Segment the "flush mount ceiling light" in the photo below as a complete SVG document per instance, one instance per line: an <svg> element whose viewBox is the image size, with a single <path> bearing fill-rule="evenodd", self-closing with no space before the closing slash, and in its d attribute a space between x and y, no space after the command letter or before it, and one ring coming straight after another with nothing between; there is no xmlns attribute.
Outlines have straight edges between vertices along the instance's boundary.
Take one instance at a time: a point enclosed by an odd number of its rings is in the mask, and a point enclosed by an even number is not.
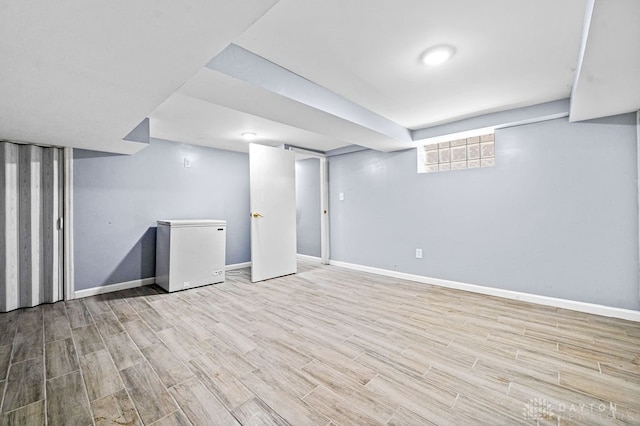
<svg viewBox="0 0 640 426"><path fill-rule="evenodd" d="M257 136L257 134L253 132L245 132L240 135L246 140L254 140Z"/></svg>
<svg viewBox="0 0 640 426"><path fill-rule="evenodd" d="M443 63L452 57L455 53L455 47L448 45L438 45L428 49L422 54L421 59L423 63L429 66L435 66L439 65Z"/></svg>

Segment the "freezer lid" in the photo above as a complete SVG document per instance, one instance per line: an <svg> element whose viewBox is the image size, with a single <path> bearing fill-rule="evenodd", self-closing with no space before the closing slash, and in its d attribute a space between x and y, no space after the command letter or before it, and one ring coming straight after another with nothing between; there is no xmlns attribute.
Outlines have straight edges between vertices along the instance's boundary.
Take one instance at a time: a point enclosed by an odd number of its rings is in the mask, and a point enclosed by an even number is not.
<svg viewBox="0 0 640 426"><path fill-rule="evenodd" d="M215 226L226 226L226 220L200 219L202 220L158 220L157 224L162 226L179 227L192 227Z"/></svg>

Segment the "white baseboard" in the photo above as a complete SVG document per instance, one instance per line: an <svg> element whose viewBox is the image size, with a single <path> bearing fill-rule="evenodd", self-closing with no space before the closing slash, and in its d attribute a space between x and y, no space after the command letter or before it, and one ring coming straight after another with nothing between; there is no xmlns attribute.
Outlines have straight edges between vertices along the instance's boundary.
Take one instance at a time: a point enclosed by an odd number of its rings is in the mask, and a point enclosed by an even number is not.
<svg viewBox="0 0 640 426"><path fill-rule="evenodd" d="M322 261L323 260L319 257L312 256L301 254L297 254L297 258L300 260L304 260L314 262L321 263Z"/></svg>
<svg viewBox="0 0 640 426"><path fill-rule="evenodd" d="M155 277L151 277L149 278L141 279L118 283L111 284L107 285L88 289L80 290L74 292L74 298L81 298L123 290L148 285L155 284Z"/></svg>
<svg viewBox="0 0 640 426"><path fill-rule="evenodd" d="M595 304L551 297L489 287L478 285L422 276L366 266L331 260L330 265L401 279L443 287L461 290L515 300L571 310L587 313L639 322L640 322L640 312L626 309L611 307Z"/></svg>
<svg viewBox="0 0 640 426"><path fill-rule="evenodd" d="M148 285L155 284L155 277L148 278L106 285L83 290L74 291L74 298L81 298L123 290ZM236 264L228 265L225 268L226 271L250 267L252 262L245 262Z"/></svg>
<svg viewBox="0 0 640 426"><path fill-rule="evenodd" d="M244 262L242 263L228 265L227 264L225 268L227 271L240 269L244 268L251 267L251 262Z"/></svg>

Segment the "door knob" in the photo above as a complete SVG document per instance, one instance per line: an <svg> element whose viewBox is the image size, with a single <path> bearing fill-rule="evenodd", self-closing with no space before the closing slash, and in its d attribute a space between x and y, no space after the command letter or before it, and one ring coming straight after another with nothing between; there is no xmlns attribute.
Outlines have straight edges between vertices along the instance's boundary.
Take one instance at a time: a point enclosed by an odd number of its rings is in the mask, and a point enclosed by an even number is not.
<svg viewBox="0 0 640 426"><path fill-rule="evenodd" d="M254 218L256 218L265 217L259 213L255 212L250 215Z"/></svg>

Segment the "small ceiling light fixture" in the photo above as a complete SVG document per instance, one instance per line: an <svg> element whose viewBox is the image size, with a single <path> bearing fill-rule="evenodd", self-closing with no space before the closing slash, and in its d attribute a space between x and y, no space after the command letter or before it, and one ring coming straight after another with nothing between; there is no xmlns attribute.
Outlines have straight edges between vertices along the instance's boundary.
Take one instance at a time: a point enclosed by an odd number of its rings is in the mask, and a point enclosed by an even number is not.
<svg viewBox="0 0 640 426"><path fill-rule="evenodd" d="M256 139L257 135L256 133L252 132L245 132L240 135L244 138L244 139L250 141Z"/></svg>
<svg viewBox="0 0 640 426"><path fill-rule="evenodd" d="M423 63L429 66L435 66L439 65L443 63L449 59L454 55L456 50L453 46L447 45L440 45L429 48L422 55L421 59Z"/></svg>

